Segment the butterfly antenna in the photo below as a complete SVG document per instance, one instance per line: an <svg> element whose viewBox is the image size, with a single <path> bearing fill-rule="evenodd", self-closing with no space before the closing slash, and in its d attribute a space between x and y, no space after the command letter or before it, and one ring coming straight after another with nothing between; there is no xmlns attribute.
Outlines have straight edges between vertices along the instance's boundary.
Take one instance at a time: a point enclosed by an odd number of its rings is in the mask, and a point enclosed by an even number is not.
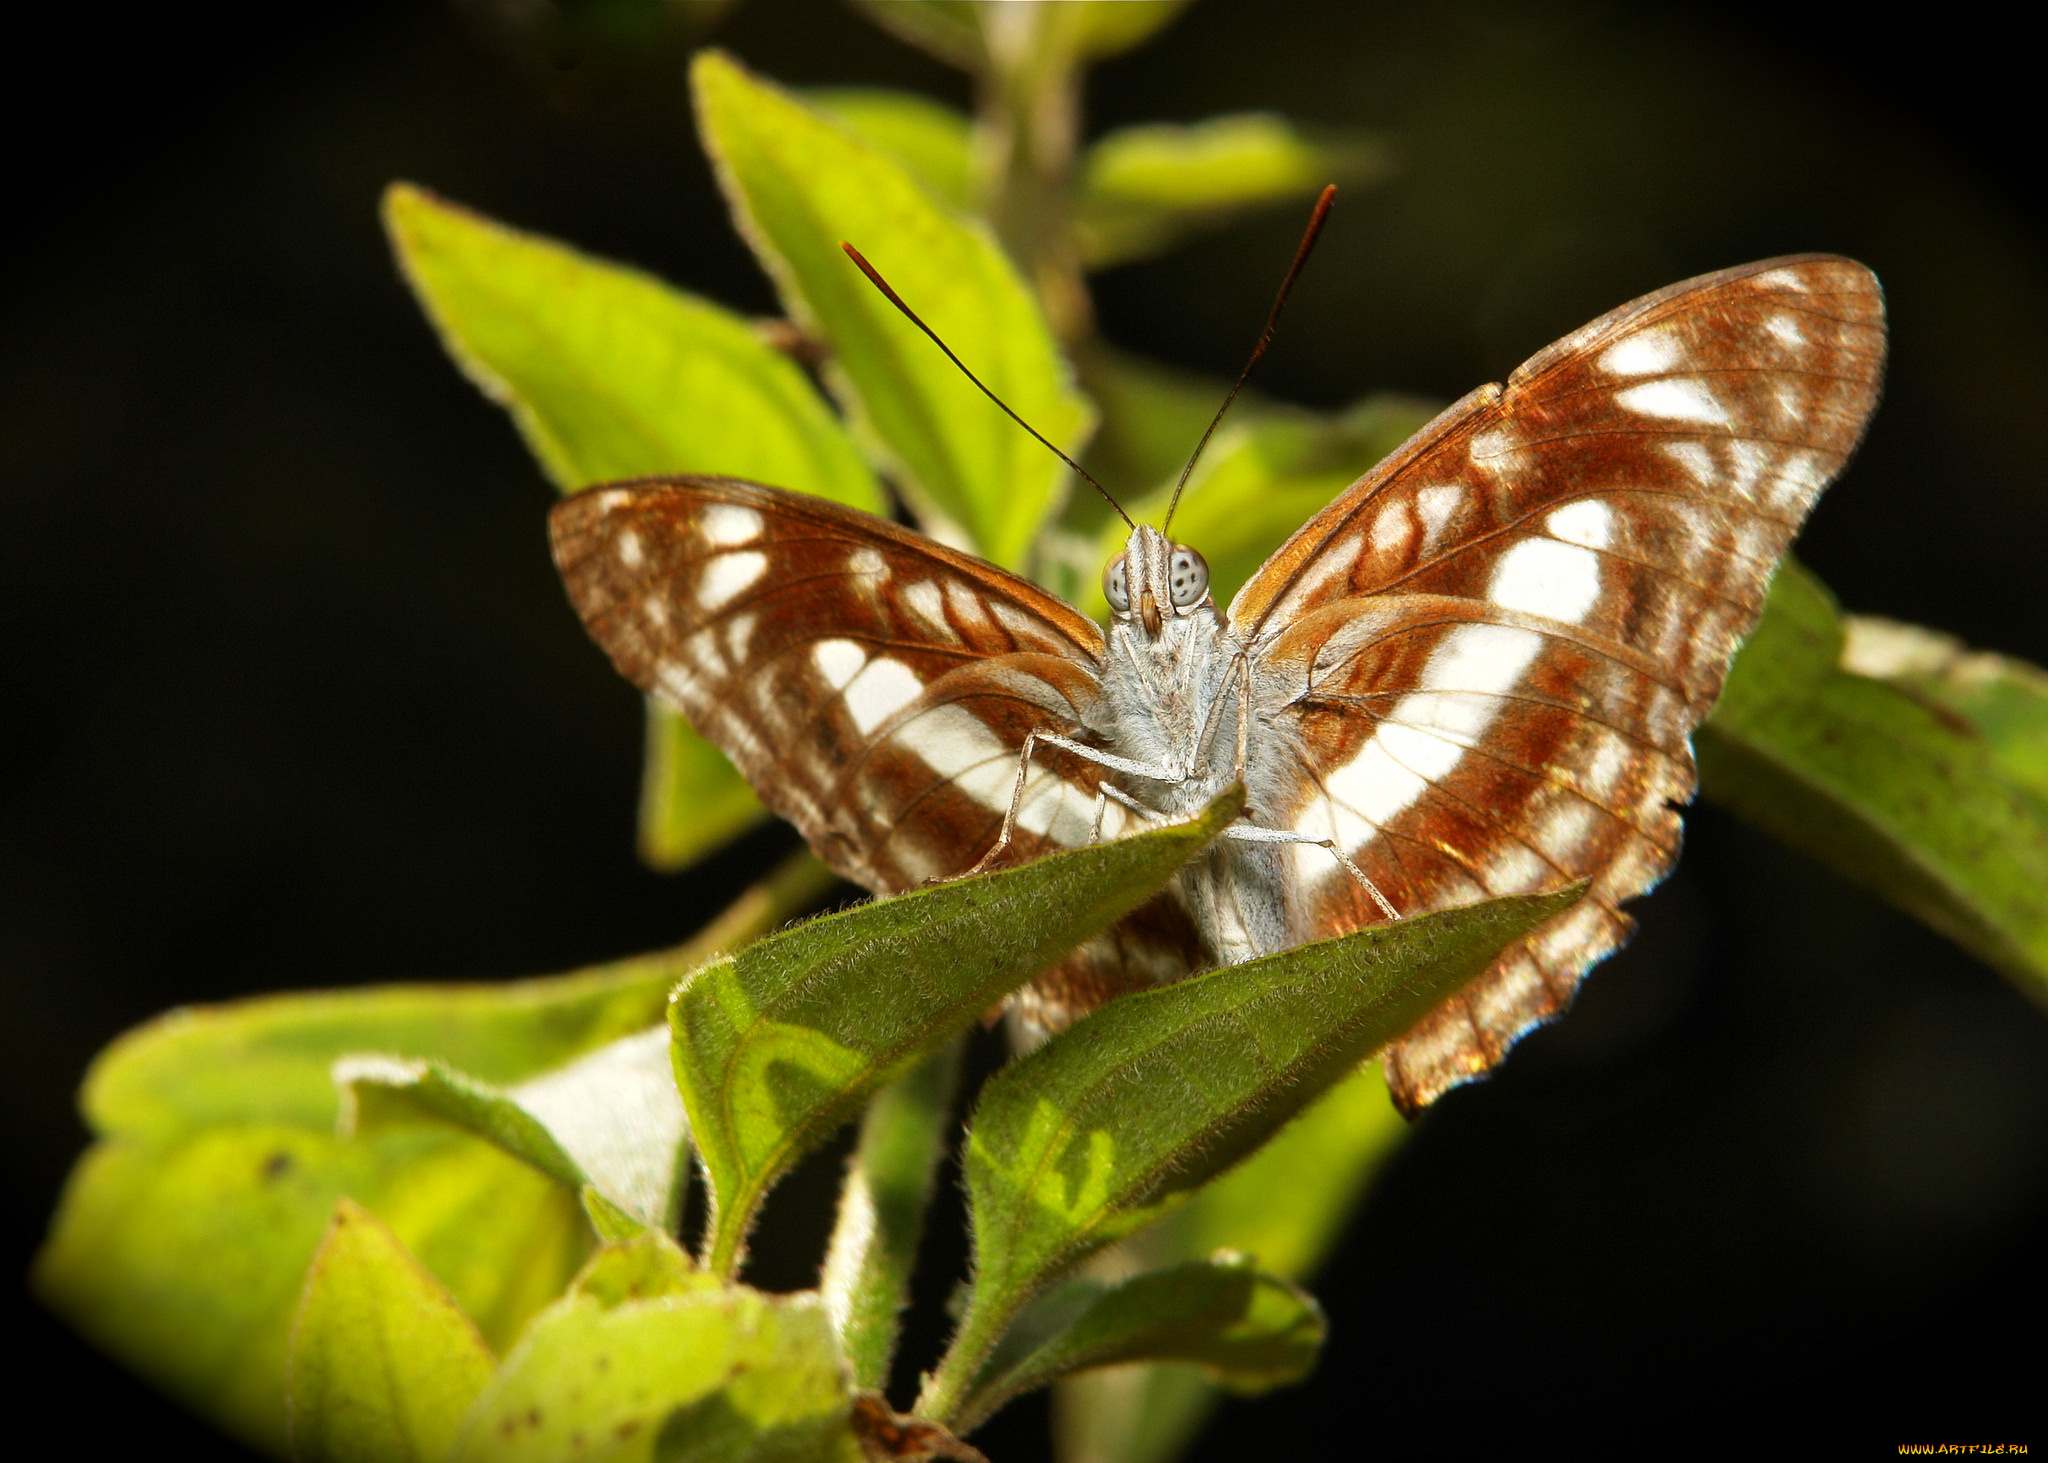
<svg viewBox="0 0 2048 1463"><path fill-rule="evenodd" d="M841 248L891 304L930 339L964 375L1008 416L1096 490L1123 519L1127 526L1135 527L1129 517L1108 491L1070 456L1035 429L974 374L932 329L914 312L851 243L842 241Z"/></svg>
<svg viewBox="0 0 2048 1463"><path fill-rule="evenodd" d="M1292 264L1281 283L1255 347L1190 457L1177 482L1161 532L1166 531L1193 469L1224 416L1239 395L1253 368L1269 347L1284 304L1304 266L1327 218L1337 190L1334 184L1326 186L1318 198Z"/></svg>

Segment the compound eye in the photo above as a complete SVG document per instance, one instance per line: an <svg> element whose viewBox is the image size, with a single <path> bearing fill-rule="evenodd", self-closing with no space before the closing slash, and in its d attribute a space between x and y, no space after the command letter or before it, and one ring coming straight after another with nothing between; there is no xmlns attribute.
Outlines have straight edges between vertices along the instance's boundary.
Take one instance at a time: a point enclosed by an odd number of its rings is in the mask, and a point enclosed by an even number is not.
<svg viewBox="0 0 2048 1463"><path fill-rule="evenodd" d="M1175 546L1169 562L1169 589L1174 608L1181 610L1189 609L1201 604L1208 594L1209 572L1205 559L1197 552L1184 546Z"/></svg>
<svg viewBox="0 0 2048 1463"><path fill-rule="evenodd" d="M1127 577L1125 555L1119 554L1105 568L1103 578L1104 593L1112 609L1119 614L1127 614L1131 607Z"/></svg>

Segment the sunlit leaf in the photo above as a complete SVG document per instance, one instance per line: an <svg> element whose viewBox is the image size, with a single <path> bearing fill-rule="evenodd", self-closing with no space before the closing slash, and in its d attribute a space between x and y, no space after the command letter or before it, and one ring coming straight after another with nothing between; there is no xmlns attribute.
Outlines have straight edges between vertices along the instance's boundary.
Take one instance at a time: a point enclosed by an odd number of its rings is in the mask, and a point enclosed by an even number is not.
<svg viewBox="0 0 2048 1463"><path fill-rule="evenodd" d="M208 1007L180 1008L123 1034L94 1060L81 1093L81 1107L96 1132L139 1137L229 1121L277 1121L332 1132L340 1108L330 1069L337 1058L369 1049L401 1057L439 1058L490 1083L518 1082L662 1020L673 983L723 944L714 939L565 976L492 984L396 985L344 991L279 994ZM765 923L757 912L736 934Z"/></svg>
<svg viewBox="0 0 2048 1463"><path fill-rule="evenodd" d="M1388 150L1379 139L1359 132L1313 131L1271 112L1222 115L1189 124L1145 124L1109 133L1090 148L1082 160L1078 225L1083 259L1094 270L1160 253L1190 232L1222 222L1249 208L1313 197L1328 183L1354 187L1376 181L1392 171Z"/></svg>
<svg viewBox="0 0 2048 1463"><path fill-rule="evenodd" d="M827 116L848 132L899 164L942 204L958 211L971 205L972 159L972 124L965 115L939 101L914 93L886 89L848 87L844 88L806 88L800 95L804 102Z"/></svg>
<svg viewBox="0 0 2048 1463"><path fill-rule="evenodd" d="M94 1145L76 1167L31 1278L38 1296L98 1346L232 1435L273 1456L284 1454L287 1340L307 1268L341 1196L350 1196L378 1214L408 1250L437 1277L494 1348L507 1346L528 1318L558 1293L586 1252L589 1231L572 1194L488 1144L445 1128L416 1128L352 1142L294 1125L239 1123Z"/></svg>
<svg viewBox="0 0 2048 1463"><path fill-rule="evenodd" d="M442 1124L388 1127L350 1142L335 1135L340 1101L330 1071L338 1056L367 1049L446 1061L489 1081L515 1086L660 1020L674 979L715 953L780 922L816 887L802 868L754 888L689 946L572 975L498 985L401 986L268 997L171 1013L124 1035L95 1060L80 1102L99 1139L76 1167L31 1279L40 1297L101 1347L236 1436L275 1455L283 1453L286 1337L308 1262L342 1195L371 1208L451 1292L494 1347L508 1345L524 1320L555 1297L586 1251L592 1233L573 1192L493 1146Z"/></svg>
<svg viewBox="0 0 2048 1463"><path fill-rule="evenodd" d="M1057 7L1080 12L1073 23L1076 33L1076 48L1082 60L1102 60L1143 43L1176 18L1190 0L1088 0L1085 4Z"/></svg>
<svg viewBox="0 0 2048 1463"><path fill-rule="evenodd" d="M365 1131L422 1114L454 1123L481 1136L573 1190L588 1184L640 1224L666 1228L677 1222L687 1125L670 1066L665 1025L615 1041L509 1089L482 1082L444 1063L370 1055L345 1058L336 1065L335 1078L345 1089L344 1132Z"/></svg>
<svg viewBox="0 0 2048 1463"><path fill-rule="evenodd" d="M651 1234L643 1244L603 1250L573 1292L536 1318L471 1410L450 1462L551 1463L580 1456L622 1460L686 1459L702 1463L801 1459L860 1463L860 1453L847 1423L849 1391L830 1327L815 1295L776 1297L741 1287L722 1285L649 1248L662 1242Z"/></svg>
<svg viewBox="0 0 2048 1463"><path fill-rule="evenodd" d="M715 1292L722 1288L719 1283L695 1267L677 1242L664 1232L643 1229L622 1240L604 1244L575 1279L574 1290L604 1306L671 1295Z"/></svg>
<svg viewBox="0 0 2048 1463"><path fill-rule="evenodd" d="M375 1216L344 1197L312 1261L291 1334L288 1399L293 1456L305 1463L353 1463L370 1458L390 1463L438 1463L453 1445L462 1416L496 1369L493 1356L454 1299Z"/></svg>
<svg viewBox="0 0 2048 1463"><path fill-rule="evenodd" d="M402 183L387 190L384 214L400 263L451 355L484 393L507 408L550 478L565 491L612 479L658 474L705 473L747 478L877 511L885 504L877 482L801 369L734 313L624 265L588 256L554 240L513 229Z"/></svg>
<svg viewBox="0 0 2048 1463"><path fill-rule="evenodd" d="M850 239L911 305L1015 411L1053 441L1076 447L1088 428L1090 411L1075 389L1034 298L985 229L942 208L902 167L782 91L752 76L719 53L700 54L691 70L702 131L740 226L800 326L832 344L824 372L871 452L888 464L930 529L964 535L977 552L1008 567L1021 567L1034 536L1061 493L1066 469L998 411L844 256L839 242Z"/></svg>

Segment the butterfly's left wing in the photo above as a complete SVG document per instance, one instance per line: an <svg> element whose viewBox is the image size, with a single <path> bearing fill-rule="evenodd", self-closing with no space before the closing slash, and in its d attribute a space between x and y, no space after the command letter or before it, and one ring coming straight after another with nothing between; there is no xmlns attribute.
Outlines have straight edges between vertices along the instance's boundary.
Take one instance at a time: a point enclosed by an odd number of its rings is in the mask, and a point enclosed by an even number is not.
<svg viewBox="0 0 2048 1463"><path fill-rule="evenodd" d="M1031 730L1077 731L1097 692L1101 634L1094 622L1026 581L886 521L823 499L708 475L605 484L562 501L549 519L554 553L571 599L587 628L627 678L678 712L732 760L767 806L791 821L836 872L877 892L895 892L971 869L996 839L1015 788L1020 747ZM1016 855L1027 858L1089 838L1096 780L1091 766L1051 749L1034 759L1015 834Z"/></svg>
<svg viewBox="0 0 2048 1463"><path fill-rule="evenodd" d="M698 476L610 483L563 500L549 520L555 557L578 615L624 676L685 717L732 760L767 806L795 824L814 850L842 876L882 894L971 870L996 841L1016 788L1021 747L1032 730L1083 737L1100 682L1101 629L1069 605L1022 579L887 521L813 497L728 478ZM1164 895L1128 915L1019 993L1020 1014L1035 1027L1054 1029L1120 991L1185 975L1200 949L1184 909ZM1093 834L1101 768L1056 747L1039 747L1031 761L1007 863L1087 842ZM1124 811L1108 805L1105 831L1122 827Z"/></svg>
<svg viewBox="0 0 2048 1463"><path fill-rule="evenodd" d="M1262 710L1273 725L1258 784L1268 788L1264 820L1340 844L1404 915L1590 877L1590 896L1505 952L1493 968L1387 1052L1389 1086L1410 1111L1495 1064L1519 1035L1564 1008L1588 965L1615 949L1631 926L1617 907L1663 877L1679 847L1677 812L1696 786L1689 734L1714 706L1731 657L1756 620L1775 565L1820 492L1846 462L1876 401L1884 350L1882 293L1868 270L1843 258L1799 255L1678 283L1615 311L1536 355L1504 383L1469 394L1309 522L1244 586L1229 615L1250 650ZM1321 848L1292 849L1291 936L1311 940L1379 917Z"/></svg>

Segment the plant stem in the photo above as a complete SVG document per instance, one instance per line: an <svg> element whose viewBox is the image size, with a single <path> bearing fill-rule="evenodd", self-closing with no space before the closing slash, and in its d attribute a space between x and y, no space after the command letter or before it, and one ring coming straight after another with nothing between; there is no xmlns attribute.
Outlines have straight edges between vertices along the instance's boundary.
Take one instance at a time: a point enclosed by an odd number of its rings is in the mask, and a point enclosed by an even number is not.
<svg viewBox="0 0 2048 1463"><path fill-rule="evenodd" d="M859 1390L878 1390L886 1383L897 1337L898 1318L904 1304L943 1145L941 1139L956 1090L964 1045L958 1038L914 1070L876 1095L863 1118L859 1143L849 1164L820 1288Z"/></svg>
<svg viewBox="0 0 2048 1463"><path fill-rule="evenodd" d="M1037 2L989 5L984 12L988 69L978 77L982 211L1030 282L1058 338L1069 348L1092 334L1092 311L1080 261L1073 218L1072 178L1080 128L1080 83L1075 30L1081 7Z"/></svg>

